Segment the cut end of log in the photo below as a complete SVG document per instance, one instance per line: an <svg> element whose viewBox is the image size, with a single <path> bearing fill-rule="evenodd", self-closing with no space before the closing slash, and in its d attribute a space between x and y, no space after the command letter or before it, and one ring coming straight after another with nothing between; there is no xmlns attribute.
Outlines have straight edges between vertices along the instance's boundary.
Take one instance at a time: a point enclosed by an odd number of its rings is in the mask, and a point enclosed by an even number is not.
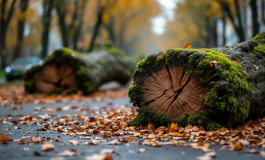
<svg viewBox="0 0 265 160"><path fill-rule="evenodd" d="M200 96L204 96L209 91L209 87L206 85L202 85L199 80L197 80L192 74L186 74L184 66L178 66L166 65L162 70L158 71L154 69L154 72L150 73L151 75L144 81L143 86L145 90L143 96L145 101L149 103L148 106L152 111L159 113L163 113L167 118L172 119L180 116L186 112L191 115L193 115L199 110L203 108L203 103Z"/></svg>
<svg viewBox="0 0 265 160"><path fill-rule="evenodd" d="M249 109L249 100L251 96L251 89L247 80L247 75L239 64L228 59L226 55L218 51L207 49L190 49L178 48L173 50L169 50L166 54L160 54L152 55L139 62L133 76L134 80L134 84L129 88L129 96L133 104L139 108L139 114L135 119L133 124L141 125L148 124L148 122L162 124L156 120L161 119L165 122L177 121L183 124L202 125L210 124L215 127L219 124L228 124L227 127L232 127L242 122L246 119Z"/></svg>
<svg viewBox="0 0 265 160"><path fill-rule="evenodd" d="M75 77L76 77L76 73L74 69L69 66L65 66L58 63L59 64L50 64L44 67L42 71L36 74L34 78L35 80L35 85L36 89L45 93L50 93L57 90L57 91L61 91L63 93L67 93L72 90L77 88L77 83Z"/></svg>

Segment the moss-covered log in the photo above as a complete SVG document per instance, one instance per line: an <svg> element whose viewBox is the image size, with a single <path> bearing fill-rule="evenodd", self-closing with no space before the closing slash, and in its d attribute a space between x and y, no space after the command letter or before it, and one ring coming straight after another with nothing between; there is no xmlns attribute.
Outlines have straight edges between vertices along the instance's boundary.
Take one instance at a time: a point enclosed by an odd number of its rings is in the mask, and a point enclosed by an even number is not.
<svg viewBox="0 0 265 160"><path fill-rule="evenodd" d="M193 125L201 125L208 129L215 129L221 126L230 127L235 127L250 119L256 119L265 115L265 33L261 33L251 40L228 47L222 47L210 49L203 48L199 49L176 48L168 51L164 54L155 54L147 57L138 63L133 76L134 82L129 91L129 96L133 104L138 107L139 115L130 123L137 126L141 125L144 126L150 122L157 126L162 125L166 125L172 122L177 122L180 126Z"/></svg>
<svg viewBox="0 0 265 160"><path fill-rule="evenodd" d="M132 73L134 69L135 64L131 61L120 51L112 47L102 49L98 49L91 53L87 54L83 53L84 54L79 53L67 48L57 50L51 55L44 60L44 64L40 66L35 66L26 72L24 76L24 83L25 89L27 93L63 93L65 94L75 92L81 90L85 94L89 94L93 92L102 84L106 82L112 81L116 81L122 84L126 84L131 78Z"/></svg>

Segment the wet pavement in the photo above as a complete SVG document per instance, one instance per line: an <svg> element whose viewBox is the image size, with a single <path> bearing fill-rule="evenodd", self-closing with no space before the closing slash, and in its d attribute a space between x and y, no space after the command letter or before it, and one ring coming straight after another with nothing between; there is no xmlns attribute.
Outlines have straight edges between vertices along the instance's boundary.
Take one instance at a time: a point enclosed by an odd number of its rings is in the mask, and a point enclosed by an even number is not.
<svg viewBox="0 0 265 160"><path fill-rule="evenodd" d="M184 147L172 145L166 145L159 147L154 147L143 145L139 145L140 139L133 143L122 143L118 145L111 145L107 143L114 139L108 138L96 145L88 145L87 142L91 141L91 137L97 138L97 134L87 138L81 139L80 136L73 136L60 133L56 131L52 132L48 130L44 131L36 131L43 126L37 123L29 124L15 124L13 125L0 123L0 134L4 134L15 142L11 142L8 144L4 144L0 143L0 160L16 159L14 160L21 159L25 160L36 159L95 159L100 158L92 155L98 155L103 149L111 149L111 154L113 159L122 160L146 159L159 160L177 160L175 159L184 160L190 160L197 159L197 157L205 154L204 150L197 149L193 149L190 147ZM92 109L101 106L109 106L110 99L105 99L99 102L95 101L84 100L80 102L71 102L48 104L22 104L22 110L12 110L13 106L4 106L0 107L0 119L6 118L6 121L10 121L24 115L31 115L37 117L47 116L47 112L50 108L50 114L56 115L50 118L54 120L60 118L60 115L70 114L85 114L82 110L77 111L71 110L63 110L60 112L53 112L56 108L69 105ZM254 160L265 159L259 154L247 153L243 151L233 151L219 150L220 145L211 145L209 149L217 153L215 160L227 160L231 159L246 160L252 159ZM48 141L58 139L60 142L53 142L54 150L47 152L41 151L42 143L36 144L21 145L17 141L24 139L25 142L30 140L26 137L34 137L40 136L43 141ZM128 98L124 98L120 99L115 99L111 100L113 105L110 107L119 109L122 105L126 104L130 106ZM71 150L74 149L79 153L73 156L60 156L59 153L65 150ZM74 145L69 143L69 140L75 140L79 142L79 145ZM35 109L41 107L45 107L46 111L37 110ZM145 152L138 152L142 148L146 148ZM254 148L257 150L265 150L265 149ZM244 150L250 149L245 146ZM20 125L20 129L16 128ZM87 112L88 116L91 113Z"/></svg>

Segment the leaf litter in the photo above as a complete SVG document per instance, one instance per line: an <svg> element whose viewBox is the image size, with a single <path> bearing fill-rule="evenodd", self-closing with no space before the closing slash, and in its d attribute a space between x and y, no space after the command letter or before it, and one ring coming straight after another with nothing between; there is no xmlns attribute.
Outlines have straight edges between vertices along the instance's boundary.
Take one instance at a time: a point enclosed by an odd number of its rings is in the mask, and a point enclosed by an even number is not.
<svg viewBox="0 0 265 160"><path fill-rule="evenodd" d="M56 132L62 135L73 137L73 139L68 141L68 145L76 146L79 145L97 145L101 143L109 145L124 145L132 143L142 146L139 150L132 152L137 153L142 153L148 151L144 146L160 147L167 145L190 147L194 149L200 149L206 152L203 156L197 157L197 159L212 159L217 156L215 151L211 149L211 145L219 144L222 146L218 149L224 150L239 151L244 151L245 153L258 154L265 157L265 152L259 150L265 148L265 118L254 121L250 121L241 126L234 129L221 128L215 131L205 131L202 127L189 125L185 127L181 127L174 123L169 126L161 126L156 128L151 123L146 127L142 127L128 126L128 122L134 118L137 114L135 108L126 104L115 107L111 99L106 106L84 107L85 100L91 101L95 100L99 101L103 98L99 96L86 97L78 94L72 95L49 96L43 95L26 95L22 94L22 97L17 99L3 96L0 89L0 99L4 101L4 105L12 105L11 110L19 110L24 108L20 104L32 102L38 104L34 109L34 112L41 112L44 114L18 115L8 115L0 120L0 124L5 124L10 126L14 126L13 129L18 129L22 125L27 125L32 124L40 127L35 132ZM0 134L0 140L3 144L7 144L11 142L23 145L36 144L42 144L41 151L46 152L55 150L53 143L63 142L63 140L56 138L48 140L37 137L26 135L18 139L9 139L6 135ZM103 149L96 154L84 159L91 159L95 158L102 159L112 159L112 155L116 151L111 149ZM72 105L67 105L55 108L44 107L44 104L60 102L69 102L73 100L79 102L80 106ZM58 156L75 156L79 154L78 151L74 150L65 150L58 153ZM65 111L72 111L69 113L59 113ZM26 101L20 101L24 97ZM213 61L212 65L218 64ZM2 130L9 130L8 127ZM36 156L41 154L36 152ZM246 147L251 149L244 150Z"/></svg>

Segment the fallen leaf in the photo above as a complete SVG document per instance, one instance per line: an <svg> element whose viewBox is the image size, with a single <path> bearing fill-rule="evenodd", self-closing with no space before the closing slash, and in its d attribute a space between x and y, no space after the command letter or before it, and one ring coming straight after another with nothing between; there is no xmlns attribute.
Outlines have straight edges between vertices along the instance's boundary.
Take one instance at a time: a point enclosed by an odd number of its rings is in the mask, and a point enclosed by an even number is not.
<svg viewBox="0 0 265 160"><path fill-rule="evenodd" d="M161 145L159 142L154 139L148 139L144 140L145 141L141 144L145 145L157 147L160 147Z"/></svg>
<svg viewBox="0 0 265 160"><path fill-rule="evenodd" d="M78 154L79 153L75 150L64 150L64 151L57 154L60 156L73 156Z"/></svg>
<svg viewBox="0 0 265 160"><path fill-rule="evenodd" d="M54 145L48 142L44 142L41 147L41 151L50 151L54 150Z"/></svg>
<svg viewBox="0 0 265 160"><path fill-rule="evenodd" d="M217 66L215 65L219 63L215 60L213 60L209 62L210 66L210 68Z"/></svg>
<svg viewBox="0 0 265 160"><path fill-rule="evenodd" d="M85 156L85 160L112 160L112 158L113 160L112 155L108 155L98 154L93 154L92 156L86 157Z"/></svg>
<svg viewBox="0 0 265 160"><path fill-rule="evenodd" d="M140 148L139 151L140 153L145 152L148 150L145 148Z"/></svg>
<svg viewBox="0 0 265 160"><path fill-rule="evenodd" d="M117 139L116 139L114 140L113 140L109 142L108 143L108 144L113 145L117 145L122 143Z"/></svg>
<svg viewBox="0 0 265 160"><path fill-rule="evenodd" d="M165 52L160 51L159 53L160 55L165 54Z"/></svg>
<svg viewBox="0 0 265 160"><path fill-rule="evenodd" d="M102 149L100 152L100 154L105 154L112 153L116 152L112 149Z"/></svg>
<svg viewBox="0 0 265 160"><path fill-rule="evenodd" d="M75 140L69 140L68 142L73 145L75 146L79 145L79 142Z"/></svg>
<svg viewBox="0 0 265 160"><path fill-rule="evenodd" d="M60 128L58 126L57 131L60 132L65 132Z"/></svg>
<svg viewBox="0 0 265 160"><path fill-rule="evenodd" d="M192 48L192 47L189 42L188 42L184 44L183 48Z"/></svg>
<svg viewBox="0 0 265 160"><path fill-rule="evenodd" d="M238 141L232 145L234 145L233 151L234 150L242 150L243 149L243 145Z"/></svg>
<svg viewBox="0 0 265 160"><path fill-rule="evenodd" d="M112 133L108 133L106 131L103 135L104 138L108 138L112 137Z"/></svg>
<svg viewBox="0 0 265 160"><path fill-rule="evenodd" d="M31 139L31 142L36 143L38 143L42 141L41 137L37 136L39 137L34 137L34 135Z"/></svg>
<svg viewBox="0 0 265 160"><path fill-rule="evenodd" d="M8 144L10 141L10 139L6 136L2 134L0 134L0 141L4 144Z"/></svg>

